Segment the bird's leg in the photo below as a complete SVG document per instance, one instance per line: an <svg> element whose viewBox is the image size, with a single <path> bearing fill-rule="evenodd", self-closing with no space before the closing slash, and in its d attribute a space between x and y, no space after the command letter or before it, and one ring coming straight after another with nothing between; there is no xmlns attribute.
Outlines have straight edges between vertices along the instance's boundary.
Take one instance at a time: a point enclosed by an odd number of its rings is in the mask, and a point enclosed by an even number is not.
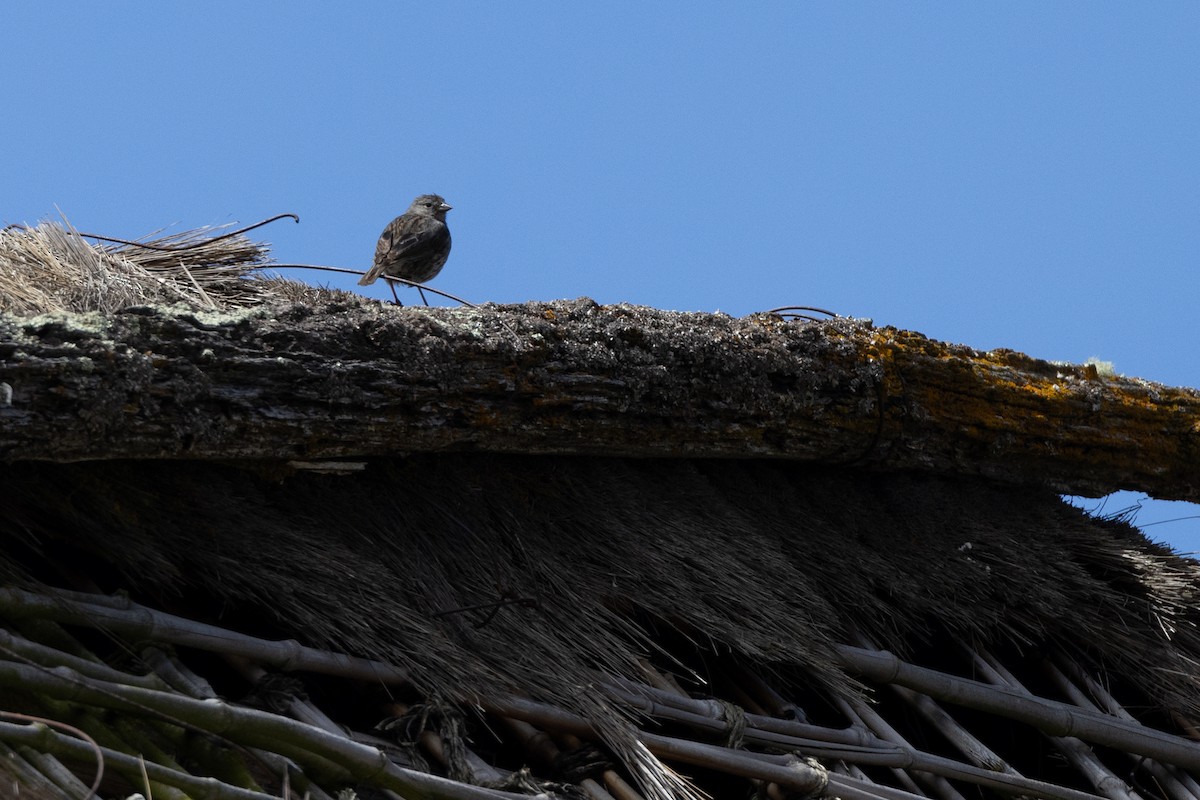
<svg viewBox="0 0 1200 800"><path fill-rule="evenodd" d="M403 305L399 300L395 290L393 281L387 280L387 283L393 295L395 302L396 306L402 307Z"/></svg>
<svg viewBox="0 0 1200 800"><path fill-rule="evenodd" d="M425 306L429 305L427 300L423 292L423 288L417 285L418 290L423 301Z"/></svg>

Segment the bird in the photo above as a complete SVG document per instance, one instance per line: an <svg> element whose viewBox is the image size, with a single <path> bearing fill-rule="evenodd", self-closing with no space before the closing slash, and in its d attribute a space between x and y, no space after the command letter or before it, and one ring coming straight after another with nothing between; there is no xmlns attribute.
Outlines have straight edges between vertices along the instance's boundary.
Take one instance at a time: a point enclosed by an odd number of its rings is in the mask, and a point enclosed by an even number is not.
<svg viewBox="0 0 1200 800"><path fill-rule="evenodd" d="M451 247L451 236L446 221L446 213L453 208L440 195L424 193L414 200L405 213L392 220L385 228L377 243L373 265L357 283L361 286L371 285L380 277L386 279L391 276L421 283L429 281L441 271L448 257ZM401 305L392 282L387 281L397 304ZM417 287L424 302L428 304L421 287Z"/></svg>

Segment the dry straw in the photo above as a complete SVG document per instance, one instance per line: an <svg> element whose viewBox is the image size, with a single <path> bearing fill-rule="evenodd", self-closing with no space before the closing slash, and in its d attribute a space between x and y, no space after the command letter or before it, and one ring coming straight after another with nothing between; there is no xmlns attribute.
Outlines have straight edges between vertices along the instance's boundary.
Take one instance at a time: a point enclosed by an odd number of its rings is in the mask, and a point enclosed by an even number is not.
<svg viewBox="0 0 1200 800"><path fill-rule="evenodd" d="M33 227L10 226L0 231L0 311L23 315L51 312L110 312L137 305L184 303L200 308L225 309L255 305L285 295L283 282L253 279L254 271L269 262L268 244L252 242L242 234L220 234L228 226L206 227L134 242L94 244L66 222L45 222Z"/></svg>

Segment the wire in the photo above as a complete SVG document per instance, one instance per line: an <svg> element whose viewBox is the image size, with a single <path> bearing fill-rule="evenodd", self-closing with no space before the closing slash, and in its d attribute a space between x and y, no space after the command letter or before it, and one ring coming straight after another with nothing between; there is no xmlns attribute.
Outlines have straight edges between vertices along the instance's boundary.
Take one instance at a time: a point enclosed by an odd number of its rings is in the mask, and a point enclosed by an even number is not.
<svg viewBox="0 0 1200 800"><path fill-rule="evenodd" d="M284 218L291 218L297 223L301 222L297 214L287 213L282 213L241 229L214 237L206 238L201 241L186 245L166 246L154 245L88 233L77 233L82 237L158 251L169 252L183 251L207 246L215 242L242 234Z"/></svg>

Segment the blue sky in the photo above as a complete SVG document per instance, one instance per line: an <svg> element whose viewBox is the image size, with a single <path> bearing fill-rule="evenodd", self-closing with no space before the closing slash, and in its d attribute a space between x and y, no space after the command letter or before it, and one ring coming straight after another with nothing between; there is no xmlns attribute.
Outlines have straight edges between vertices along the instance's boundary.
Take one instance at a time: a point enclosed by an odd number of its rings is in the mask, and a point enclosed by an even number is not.
<svg viewBox="0 0 1200 800"><path fill-rule="evenodd" d="M302 224L278 223L264 232L280 260L367 268L381 227L421 192L438 192L452 202L453 255L434 286L482 303L575 297L740 315L781 305L814 305L984 349L1004 346L1053 360L1111 360L1118 372L1176 385L1200 386L1196 272L1200 244L1200 4L1083 2L805 3L317 3L287 2L181 4L140 2L18 4L4 10L0 58L5 77L0 222L36 222L62 212L81 230L132 238L171 224L183 229L296 212ZM1200 551L1200 520L1152 524L1200 512L1190 504L1152 504L1136 517L1153 538ZM307 272L303 278L348 287L352 281ZM1131 504L1134 496L1108 501L1108 511Z"/></svg>

